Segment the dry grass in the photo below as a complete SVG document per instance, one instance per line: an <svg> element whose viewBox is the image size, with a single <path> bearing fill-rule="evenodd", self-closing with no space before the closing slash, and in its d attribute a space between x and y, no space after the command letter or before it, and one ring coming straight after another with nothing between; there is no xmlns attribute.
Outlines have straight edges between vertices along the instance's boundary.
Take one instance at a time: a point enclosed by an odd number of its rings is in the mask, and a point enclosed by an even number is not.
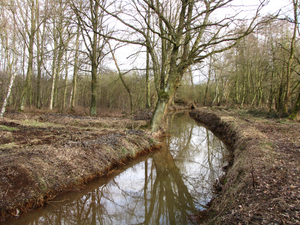
<svg viewBox="0 0 300 225"><path fill-rule="evenodd" d="M9 113L0 122L0 221L10 216L14 216L25 212L34 208L40 207L46 202L52 199L58 194L74 189L94 178L108 174L110 169L115 167L119 163L135 157L147 150L154 148L157 144L151 135L144 131L128 129L132 124L131 120L116 118L105 118L73 117L64 115L50 114L42 114L38 115L19 113ZM133 127L139 127L146 123L142 121L134 121Z"/></svg>
<svg viewBox="0 0 300 225"><path fill-rule="evenodd" d="M228 171L225 179L223 180L221 193L211 204L210 217L204 224L300 224L300 156L300 124L285 119L254 116L250 113L244 110L227 110L222 108L212 110L199 110L191 113L195 118L203 122L213 130L221 135L224 140L228 142L231 147L234 154L234 162Z"/></svg>

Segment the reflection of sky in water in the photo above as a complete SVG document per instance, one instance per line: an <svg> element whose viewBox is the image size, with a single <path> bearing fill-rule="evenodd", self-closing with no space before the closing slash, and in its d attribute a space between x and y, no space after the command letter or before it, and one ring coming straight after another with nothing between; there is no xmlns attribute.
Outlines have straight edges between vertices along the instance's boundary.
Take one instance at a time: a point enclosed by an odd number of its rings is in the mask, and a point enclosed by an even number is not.
<svg viewBox="0 0 300 225"><path fill-rule="evenodd" d="M182 125L187 127L183 130L179 127L171 125L170 131L172 135L168 142L170 151L176 161L176 163L184 179L186 185L201 204L205 204L209 202L212 197L211 189L212 183L223 174L222 167L225 165L223 161L223 155L228 154L225 145L208 130L204 127L195 125L195 121L189 119ZM186 139L184 147L182 144L182 139ZM182 116L179 120L184 119ZM184 152L183 149L187 149Z"/></svg>
<svg viewBox="0 0 300 225"><path fill-rule="evenodd" d="M169 146L162 149L143 161L124 171L104 184L98 184L94 182L82 193L71 193L60 198L56 201L66 201L59 204L53 202L53 204L40 211L23 216L21 220L11 221L7 224L59 224L59 221L63 224L185 224L191 223L187 216L195 214L198 210L203 209L202 205L205 205L212 197L211 189L212 183L222 175L221 169L224 164L222 155L227 154L225 146L207 129L196 125L194 120L187 116L173 115L168 120L171 136L166 138L166 142Z"/></svg>

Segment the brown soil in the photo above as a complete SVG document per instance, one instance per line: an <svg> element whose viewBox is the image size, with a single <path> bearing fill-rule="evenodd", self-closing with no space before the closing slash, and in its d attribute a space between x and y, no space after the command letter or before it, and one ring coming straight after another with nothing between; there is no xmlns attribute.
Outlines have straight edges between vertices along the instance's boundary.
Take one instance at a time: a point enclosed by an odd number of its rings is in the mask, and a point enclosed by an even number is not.
<svg viewBox="0 0 300 225"><path fill-rule="evenodd" d="M216 184L220 193L211 203L209 212L209 219L203 223L208 224L300 224L300 123L291 121L287 119L270 119L263 117L254 117L245 110L233 110L222 108L217 108L208 110L194 110L189 114L206 125L230 145L234 155L233 165L229 167L226 176Z"/></svg>
<svg viewBox="0 0 300 225"><path fill-rule="evenodd" d="M72 116L68 115L54 114L6 113L4 118L0 120L0 221L42 206L57 195L67 191L82 188L84 183L97 177L108 175L114 166L154 148L157 143L151 135L144 131L135 129L146 125L146 121L133 121L129 119L111 118L96 118Z"/></svg>

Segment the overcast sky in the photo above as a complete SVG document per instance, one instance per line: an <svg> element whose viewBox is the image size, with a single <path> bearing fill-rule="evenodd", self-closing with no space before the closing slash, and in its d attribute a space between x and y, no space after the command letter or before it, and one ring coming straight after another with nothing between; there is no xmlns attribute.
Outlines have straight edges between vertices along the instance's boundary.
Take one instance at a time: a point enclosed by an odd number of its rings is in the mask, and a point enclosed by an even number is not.
<svg viewBox="0 0 300 225"><path fill-rule="evenodd" d="M136 51L141 50L140 46L127 46L117 50L116 55L119 65L122 70L126 70L131 69L134 67L139 68L145 68L146 53L141 53L137 58L133 57L127 58L131 55ZM241 11L240 17L245 18L252 18L253 14L262 0L234 0L231 8L225 8L219 11L218 12L217 17L223 17L227 15L234 14ZM261 16L269 13L276 13L279 11L283 14L288 14L291 10L291 0L269 0L269 2L264 8L261 12ZM105 65L112 69L115 69L115 65L112 61Z"/></svg>

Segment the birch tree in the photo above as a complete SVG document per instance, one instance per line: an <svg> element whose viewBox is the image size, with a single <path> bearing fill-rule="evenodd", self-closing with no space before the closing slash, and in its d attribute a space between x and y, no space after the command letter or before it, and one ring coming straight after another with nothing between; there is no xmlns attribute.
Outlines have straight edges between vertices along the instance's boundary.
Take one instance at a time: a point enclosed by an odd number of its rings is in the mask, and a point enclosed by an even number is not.
<svg viewBox="0 0 300 225"><path fill-rule="evenodd" d="M0 11L2 15L2 17L0 21L0 30L1 34L0 36L2 41L1 45L3 46L5 50L4 59L4 63L3 68L7 76L10 77L10 81L8 87L7 92L2 105L0 113L0 119L4 115L8 101L10 97L11 91L17 72L16 68L17 64L17 41L16 24L12 23L14 15L13 13L10 18L8 14L4 12L4 9L2 5L0 5ZM10 31L15 31L13 32Z"/></svg>
<svg viewBox="0 0 300 225"><path fill-rule="evenodd" d="M11 76L9 85L7 94L3 102L0 114L0 118L2 118L5 112L7 103L10 96L12 87L16 76L16 73L13 73Z"/></svg>

